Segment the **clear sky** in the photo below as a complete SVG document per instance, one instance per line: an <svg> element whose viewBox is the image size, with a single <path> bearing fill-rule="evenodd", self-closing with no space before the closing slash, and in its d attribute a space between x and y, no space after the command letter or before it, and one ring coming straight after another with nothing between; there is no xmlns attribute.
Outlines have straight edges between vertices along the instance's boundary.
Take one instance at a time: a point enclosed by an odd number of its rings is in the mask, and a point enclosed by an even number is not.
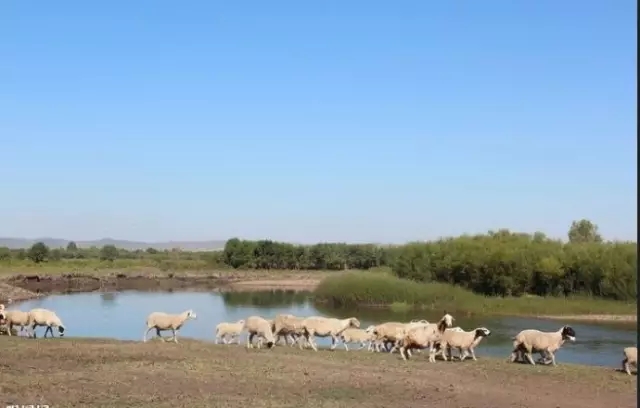
<svg viewBox="0 0 640 408"><path fill-rule="evenodd" d="M224 239L234 236L304 242L327 241L399 242L502 228L564 237L573 219L587 218L598 224L605 238L635 239L637 231L636 2L631 0L373 1L208 1L105 1L3 2L0 11L0 171L3 176L0 204L0 236L36 238L46 236L80 240L106 237L146 241Z"/></svg>

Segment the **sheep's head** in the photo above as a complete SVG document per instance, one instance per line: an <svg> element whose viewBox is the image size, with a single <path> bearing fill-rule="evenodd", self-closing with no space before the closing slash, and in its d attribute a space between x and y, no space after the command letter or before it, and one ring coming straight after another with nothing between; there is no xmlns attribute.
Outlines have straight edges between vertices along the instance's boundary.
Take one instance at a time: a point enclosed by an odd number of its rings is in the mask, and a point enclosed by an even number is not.
<svg viewBox="0 0 640 408"><path fill-rule="evenodd" d="M237 320L237 324L243 326L245 325L245 321L246 320L242 319L238 321ZM273 325L273 324L271 321L270 323Z"/></svg>
<svg viewBox="0 0 640 408"><path fill-rule="evenodd" d="M370 334L375 334L375 327L377 326L371 325L364 331Z"/></svg>
<svg viewBox="0 0 640 408"><path fill-rule="evenodd" d="M491 331L488 329L484 327L480 327L480 328L475 329L475 336L476 338L483 337L487 337L491 335Z"/></svg>
<svg viewBox="0 0 640 408"><path fill-rule="evenodd" d="M5 324L6 316L4 312L4 309L0 309L0 324Z"/></svg>
<svg viewBox="0 0 640 408"><path fill-rule="evenodd" d="M59 325L57 328L58 330L59 336L62 337L64 336L65 328L63 325Z"/></svg>
<svg viewBox="0 0 640 408"><path fill-rule="evenodd" d="M360 327L360 323L358 319L354 317L350 317L352 318L349 318L349 327L355 328L359 328Z"/></svg>
<svg viewBox="0 0 640 408"><path fill-rule="evenodd" d="M576 341L576 334L573 328L569 326L564 326L561 331L561 335L563 340L568 340L572 342Z"/></svg>
<svg viewBox="0 0 640 408"><path fill-rule="evenodd" d="M445 314L441 319L438 324L438 329L441 333L445 331L446 329L451 327L455 319L450 315L450 314L446 313Z"/></svg>
<svg viewBox="0 0 640 408"><path fill-rule="evenodd" d="M186 318L192 320L197 318L196 313L192 310L188 310L184 313L186 314Z"/></svg>

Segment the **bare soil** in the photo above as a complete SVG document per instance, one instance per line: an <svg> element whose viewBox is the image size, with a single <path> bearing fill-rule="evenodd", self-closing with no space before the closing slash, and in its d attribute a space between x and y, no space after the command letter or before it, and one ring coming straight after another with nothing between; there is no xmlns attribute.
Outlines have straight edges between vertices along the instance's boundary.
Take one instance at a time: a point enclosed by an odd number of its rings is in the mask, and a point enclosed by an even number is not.
<svg viewBox="0 0 640 408"><path fill-rule="evenodd" d="M633 407L636 402L636 378L611 369L568 365L550 366L532 366L479 357L479 361L428 363L421 353L413 360L404 363L398 356L362 351L312 351L280 346L270 350L248 350L238 345L220 345L184 339L177 344L154 341L148 343L81 339L30 339L1 336L0 343L3 352L0 361L0 404L48 404L53 407L89 406L94 407L248 407L407 407L548 408Z"/></svg>

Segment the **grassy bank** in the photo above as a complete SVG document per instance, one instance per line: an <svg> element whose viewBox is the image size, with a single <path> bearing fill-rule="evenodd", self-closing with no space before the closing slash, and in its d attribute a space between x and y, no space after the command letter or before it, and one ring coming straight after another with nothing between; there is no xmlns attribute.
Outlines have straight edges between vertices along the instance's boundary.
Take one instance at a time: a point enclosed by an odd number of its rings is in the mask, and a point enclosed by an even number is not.
<svg viewBox="0 0 640 408"><path fill-rule="evenodd" d="M184 339L178 344L154 342L145 343L110 340L67 339L37 340L2 336L4 379L0 384L0 402L19 404L47 404L54 406L118 407L122 406L155 407L205 406L214 407L376 407L451 406L509 408L517 406L544 408L555 406L588 408L606 406L634 406L636 399L635 379L612 369L563 364L556 367L510 364L501 359L480 358L477 362L448 362L427 363L421 354L414 361L402 362L397 355L349 351L314 351L279 346L271 350L247 350L238 346L226 346ZM543 393L530 393L531 389L543 389Z"/></svg>
<svg viewBox="0 0 640 408"><path fill-rule="evenodd" d="M591 314L606 315L636 315L637 307L635 303L580 297L569 298L561 297L537 297L533 296L511 297L486 297L453 285L438 283L418 283L401 279L385 273L347 273L337 276L330 276L321 281L314 293L316 300L327 302L335 306L384 306L400 311L416 308L477 314L530 315L587 315Z"/></svg>

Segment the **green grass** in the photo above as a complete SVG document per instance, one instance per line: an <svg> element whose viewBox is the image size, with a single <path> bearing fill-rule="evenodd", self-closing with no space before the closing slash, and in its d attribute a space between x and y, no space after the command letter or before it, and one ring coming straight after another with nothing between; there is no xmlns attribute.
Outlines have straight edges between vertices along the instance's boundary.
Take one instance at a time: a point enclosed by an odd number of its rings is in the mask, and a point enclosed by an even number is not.
<svg viewBox="0 0 640 408"><path fill-rule="evenodd" d="M474 314L529 315L572 315L595 314L618 315L635 315L637 310L636 303L621 302L587 297L538 297L534 296L512 297L487 297L456 286L440 283L421 283L400 279L385 272L375 273L352 272L324 278L313 293L317 301L326 302L336 307L365 306L388 307L397 311L405 311L411 309L419 309L444 310L461 313Z"/></svg>

